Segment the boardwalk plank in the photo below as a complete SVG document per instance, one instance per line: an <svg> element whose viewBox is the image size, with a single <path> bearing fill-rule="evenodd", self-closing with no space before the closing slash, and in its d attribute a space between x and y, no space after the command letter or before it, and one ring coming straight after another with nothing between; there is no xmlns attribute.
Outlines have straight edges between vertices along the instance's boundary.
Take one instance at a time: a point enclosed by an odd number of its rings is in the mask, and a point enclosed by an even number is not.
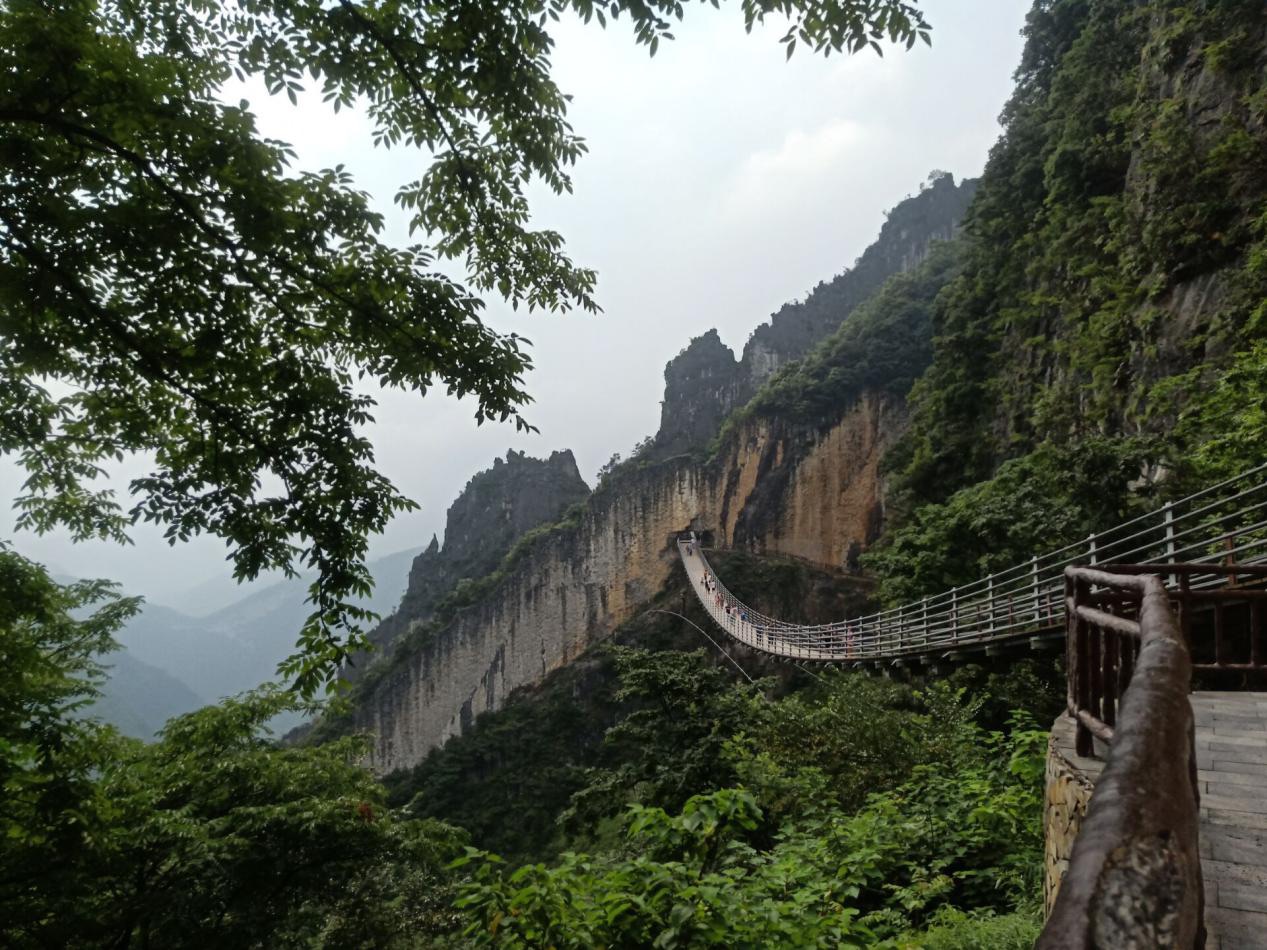
<svg viewBox="0 0 1267 950"><path fill-rule="evenodd" d="M1221 693L1199 692L1192 695L1201 797L1200 845L1206 889L1207 950L1267 950L1267 711L1264 693Z"/></svg>

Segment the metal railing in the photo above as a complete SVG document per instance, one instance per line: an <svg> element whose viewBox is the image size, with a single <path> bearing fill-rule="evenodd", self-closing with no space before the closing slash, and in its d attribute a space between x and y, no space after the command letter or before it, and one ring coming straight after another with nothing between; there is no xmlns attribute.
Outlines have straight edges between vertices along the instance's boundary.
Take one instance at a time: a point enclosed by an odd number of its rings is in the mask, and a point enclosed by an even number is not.
<svg viewBox="0 0 1267 950"><path fill-rule="evenodd" d="M1267 466L1262 466L1101 532L963 586L894 608L838 622L816 625L792 624L758 612L735 597L716 576L703 553L689 538L678 541L684 563L689 556L712 580L707 591L698 582L695 589L712 617L727 633L754 648L778 656L814 661L849 661L892 658L952 650L961 645L988 644L1061 629L1065 619L1064 572L1068 566L1150 562L1196 566L1254 565L1267 561ZM1189 575L1188 590L1195 593L1225 582L1213 575Z"/></svg>
<svg viewBox="0 0 1267 950"><path fill-rule="evenodd" d="M1198 842L1199 802L1193 716L1188 696L1193 668L1171 600L1174 592L1155 574L1071 568L1066 571L1069 710L1086 742L1089 755L1092 734L1107 744L1108 755L1077 837L1054 907L1036 946L1037 950L1090 950L1095 947L1159 946L1201 949L1204 945L1203 890Z"/></svg>

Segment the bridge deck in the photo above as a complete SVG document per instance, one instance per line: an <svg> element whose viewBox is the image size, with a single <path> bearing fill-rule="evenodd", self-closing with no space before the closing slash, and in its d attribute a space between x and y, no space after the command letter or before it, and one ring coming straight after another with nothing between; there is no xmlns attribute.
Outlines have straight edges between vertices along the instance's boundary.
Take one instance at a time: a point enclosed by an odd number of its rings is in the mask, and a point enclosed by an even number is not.
<svg viewBox="0 0 1267 950"><path fill-rule="evenodd" d="M1196 749L1201 799L1200 843L1206 900L1207 950L1234 950L1267 948L1267 692L1196 692L1191 698L1196 724Z"/></svg>
<svg viewBox="0 0 1267 950"><path fill-rule="evenodd" d="M742 613L738 610L727 611L726 606L710 592L705 592L703 581L706 571L706 564L703 558L682 548L682 560L692 587L710 616L731 637L749 646L777 656L810 660L836 660L836 655L813 649L806 649L785 641L775 632L748 621L746 612Z"/></svg>

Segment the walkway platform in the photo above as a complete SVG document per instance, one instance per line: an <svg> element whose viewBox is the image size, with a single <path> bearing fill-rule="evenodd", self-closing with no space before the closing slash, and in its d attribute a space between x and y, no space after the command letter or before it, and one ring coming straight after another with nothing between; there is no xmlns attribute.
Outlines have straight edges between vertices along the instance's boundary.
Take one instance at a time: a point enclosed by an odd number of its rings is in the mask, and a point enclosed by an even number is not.
<svg viewBox="0 0 1267 950"><path fill-rule="evenodd" d="M1196 725L1196 749L1201 806L1200 843L1206 903L1207 950L1265 950L1267 946L1267 692L1197 692L1191 697Z"/></svg>
<svg viewBox="0 0 1267 950"><path fill-rule="evenodd" d="M1199 842L1202 865L1208 950L1267 950L1267 692L1194 692L1190 698L1194 715L1199 791L1201 797ZM1085 781L1096 782L1104 766L1103 760L1076 756L1072 720L1062 715L1052 729L1057 750Z"/></svg>

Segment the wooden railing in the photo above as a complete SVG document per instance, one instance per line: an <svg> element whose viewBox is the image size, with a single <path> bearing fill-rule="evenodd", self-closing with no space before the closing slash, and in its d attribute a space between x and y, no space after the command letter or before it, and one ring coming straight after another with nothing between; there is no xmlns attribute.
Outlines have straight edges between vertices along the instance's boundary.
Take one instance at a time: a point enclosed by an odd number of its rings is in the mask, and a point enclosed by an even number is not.
<svg viewBox="0 0 1267 950"><path fill-rule="evenodd" d="M1120 947L1204 948L1203 893L1198 843L1199 801L1192 712L1188 697L1193 669L1169 591L1160 576L1137 567L1131 572L1069 567L1066 571L1069 712L1078 724L1079 754L1091 754L1098 740L1108 755L1074 845L1055 905L1036 947L1040 950L1085 950Z"/></svg>
<svg viewBox="0 0 1267 950"><path fill-rule="evenodd" d="M1133 584L1125 586L1120 581L1136 581L1151 575L1162 585L1175 616L1179 638L1188 653L1193 671L1209 674L1267 674L1267 566L1235 564L1153 564L1108 564L1097 570L1073 569L1066 571L1067 661L1069 712L1076 722L1076 753L1087 757L1097 752L1095 741L1111 742L1122 695L1130 681L1141 643L1138 620L1132 619L1138 609L1138 592ZM1115 576L1120 582L1110 584L1095 578Z"/></svg>

